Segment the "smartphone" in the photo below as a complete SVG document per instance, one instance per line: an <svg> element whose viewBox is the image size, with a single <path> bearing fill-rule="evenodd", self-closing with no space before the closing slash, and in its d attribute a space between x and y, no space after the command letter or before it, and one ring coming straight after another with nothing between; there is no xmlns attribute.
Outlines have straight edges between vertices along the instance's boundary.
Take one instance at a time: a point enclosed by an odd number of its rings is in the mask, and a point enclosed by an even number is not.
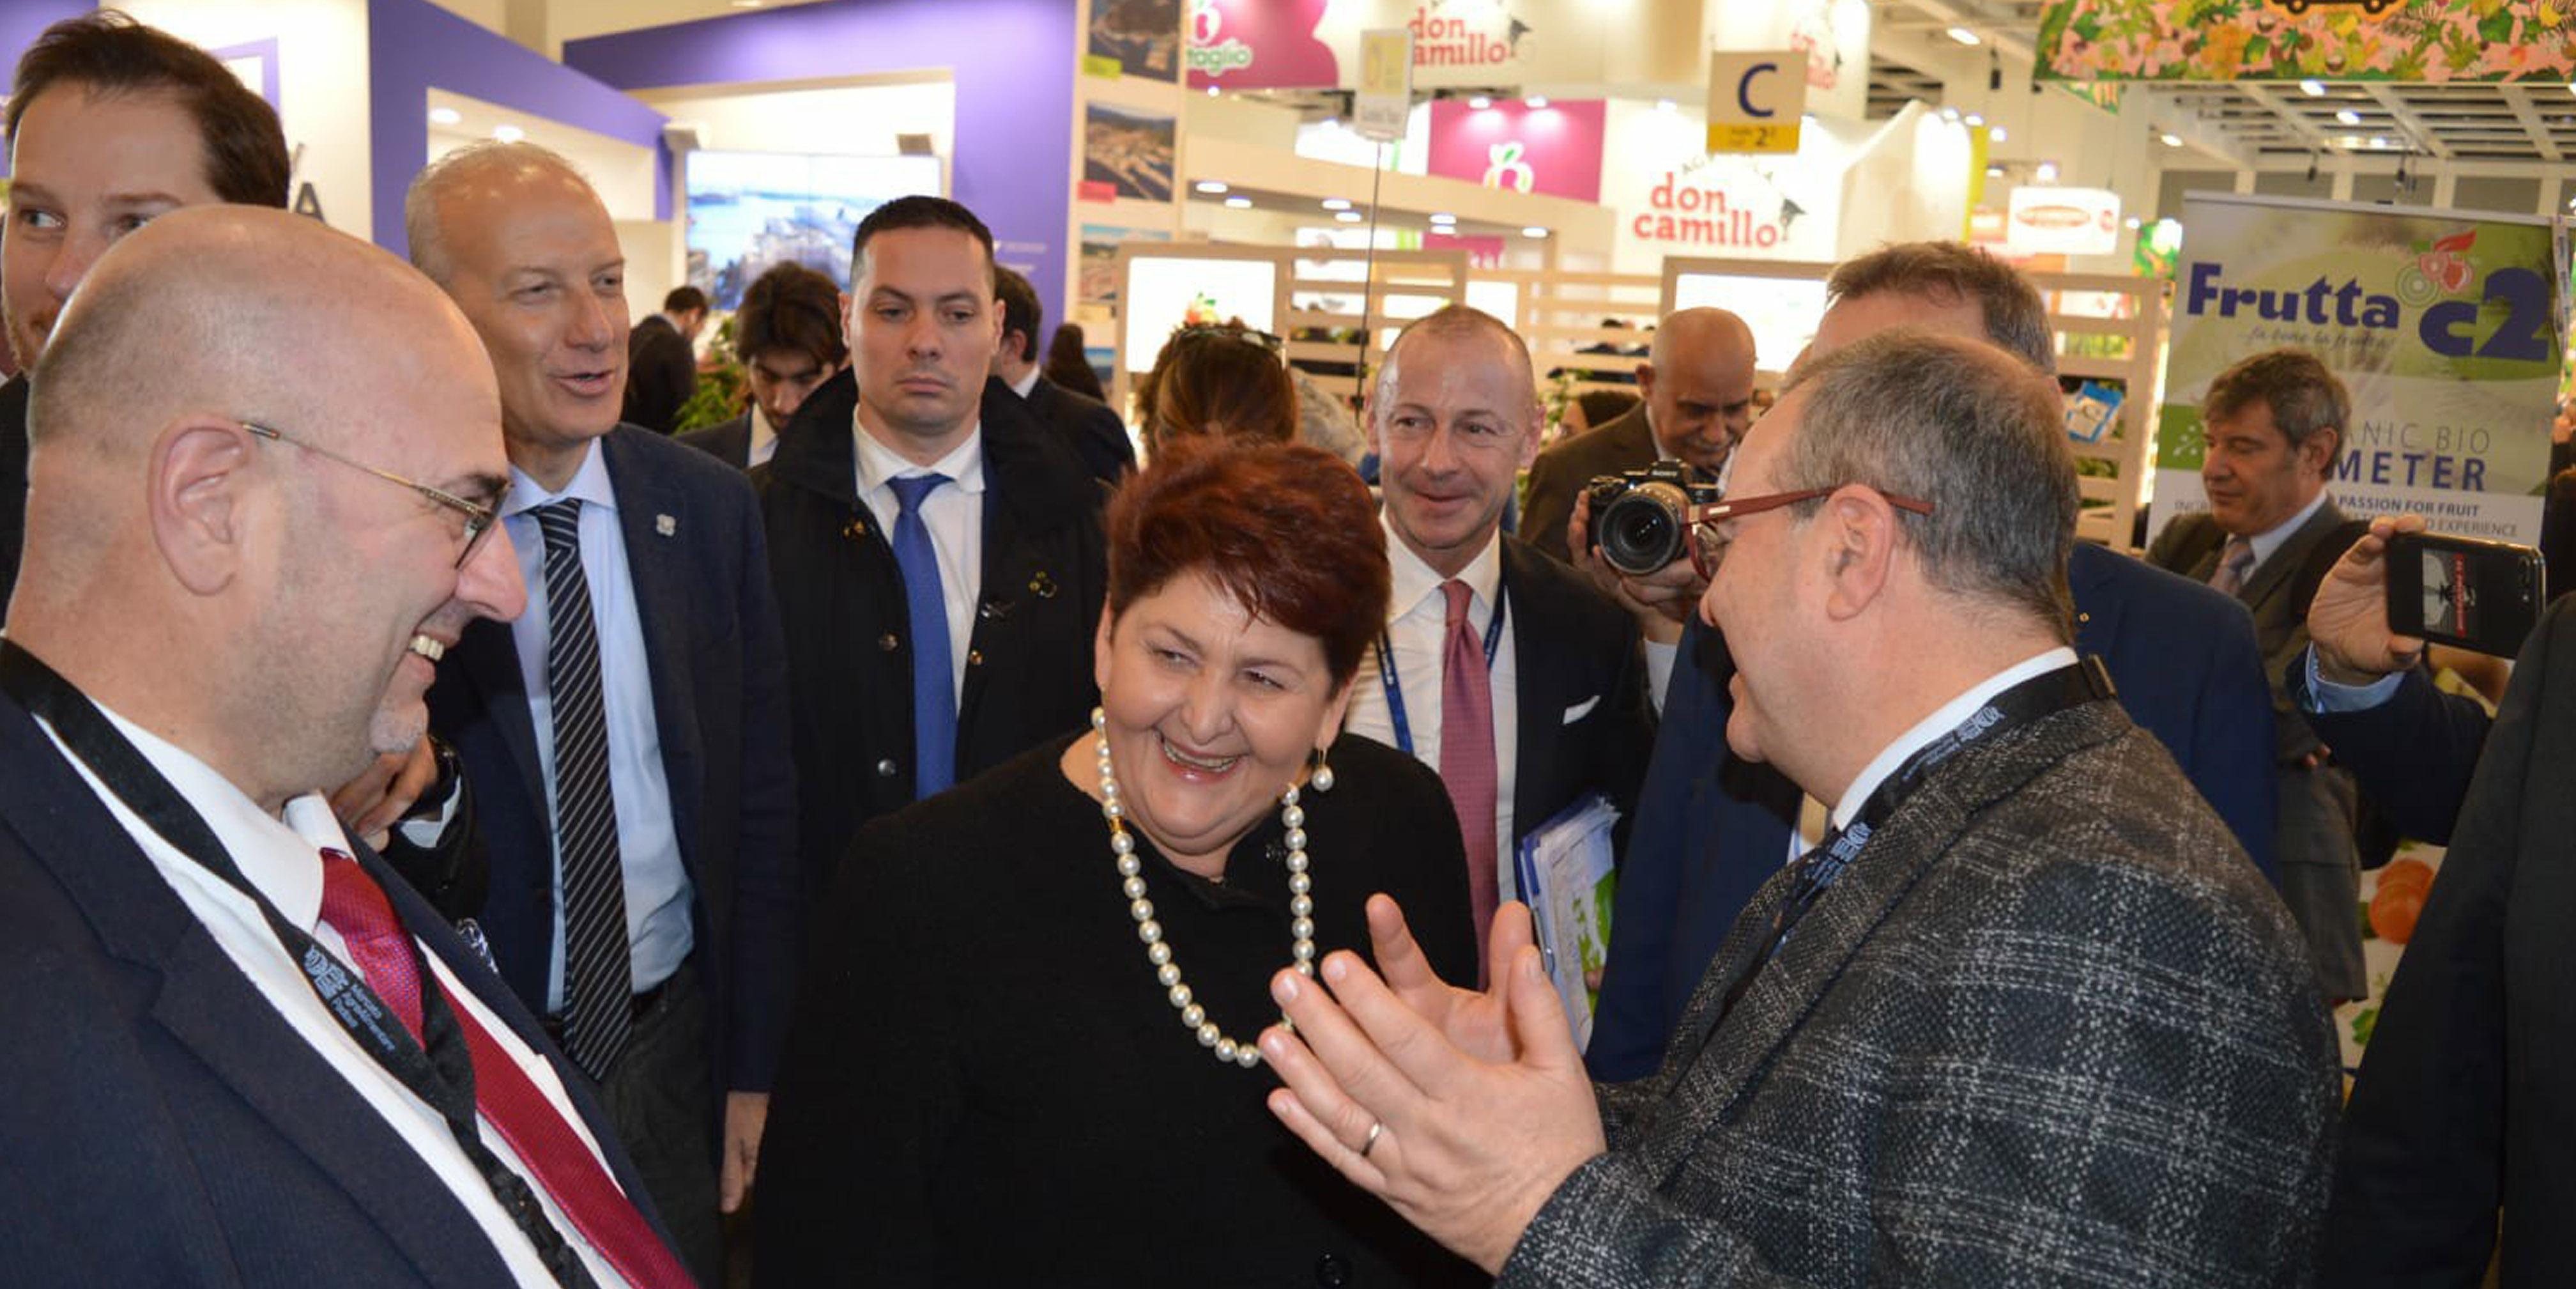
<svg viewBox="0 0 2576 1289"><path fill-rule="evenodd" d="M2508 543L2427 532L2393 535L2388 542L2387 614L2392 632L2485 654L2510 657L2517 654L2546 604L2544 560L2537 549Z"/></svg>

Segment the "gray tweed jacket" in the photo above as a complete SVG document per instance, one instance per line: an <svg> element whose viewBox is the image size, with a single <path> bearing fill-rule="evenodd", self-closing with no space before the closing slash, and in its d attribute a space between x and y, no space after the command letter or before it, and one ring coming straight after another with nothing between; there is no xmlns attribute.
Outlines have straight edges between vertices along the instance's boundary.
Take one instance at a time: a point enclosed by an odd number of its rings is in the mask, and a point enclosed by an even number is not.
<svg viewBox="0 0 2576 1289"><path fill-rule="evenodd" d="M2312 1280L2339 1091L2336 1046L2301 942L2281 904L2157 743L2104 700L2063 711L1953 757L1890 817L1720 1025L1719 1000L1760 953L1788 881L1775 877L1748 907L1698 988L1656 1076L1600 1090L1610 1149L1578 1169L1535 1217L1499 1281L1514 1286L1836 1285L2297 1286Z"/></svg>

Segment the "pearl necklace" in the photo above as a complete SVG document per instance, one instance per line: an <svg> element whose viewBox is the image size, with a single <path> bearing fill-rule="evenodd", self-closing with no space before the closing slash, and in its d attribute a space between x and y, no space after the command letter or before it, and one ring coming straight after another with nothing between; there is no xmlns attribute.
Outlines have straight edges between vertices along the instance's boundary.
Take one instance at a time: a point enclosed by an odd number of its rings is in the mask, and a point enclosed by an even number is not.
<svg viewBox="0 0 2576 1289"><path fill-rule="evenodd" d="M1202 1047L1211 1049L1217 1060L1250 1069L1262 1060L1255 1043L1225 1035L1193 998L1148 898L1135 843L1124 824L1125 813L1105 731L1105 711L1097 707L1092 714L1103 816L1109 824L1111 847L1140 940L1171 1005ZM1288 884L1291 894L1293 967L1301 974L1313 977L1315 952L1311 882L1299 788L1293 783L1282 796L1281 820L1286 830ZM1329 780L1320 777L1315 781L1319 791L1329 786ZM1281 1025L1291 1024L1283 1015Z"/></svg>

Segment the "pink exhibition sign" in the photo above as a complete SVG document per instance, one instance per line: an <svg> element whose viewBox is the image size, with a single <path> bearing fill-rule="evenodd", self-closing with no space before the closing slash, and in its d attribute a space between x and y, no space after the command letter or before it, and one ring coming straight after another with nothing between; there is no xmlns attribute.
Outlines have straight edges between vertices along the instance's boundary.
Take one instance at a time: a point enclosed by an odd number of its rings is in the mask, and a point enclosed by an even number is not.
<svg viewBox="0 0 2576 1289"><path fill-rule="evenodd" d="M1482 110L1454 98L1430 103L1427 172L1526 194L1536 192L1590 203L1600 198L1607 104L1601 100L1556 102L1534 109L1521 99L1496 100Z"/></svg>

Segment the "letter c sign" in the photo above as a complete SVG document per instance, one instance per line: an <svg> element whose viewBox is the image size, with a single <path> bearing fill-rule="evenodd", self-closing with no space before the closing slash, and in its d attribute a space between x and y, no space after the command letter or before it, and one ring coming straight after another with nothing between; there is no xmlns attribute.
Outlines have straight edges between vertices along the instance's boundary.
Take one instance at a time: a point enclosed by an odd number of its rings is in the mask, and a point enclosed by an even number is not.
<svg viewBox="0 0 2576 1289"><path fill-rule="evenodd" d="M1752 97L1755 79L1777 75L1779 70L1778 63L1766 59L1752 64L1744 70L1736 88L1736 97L1739 108L1750 119L1765 119L1777 116L1776 109L1757 105Z"/></svg>

